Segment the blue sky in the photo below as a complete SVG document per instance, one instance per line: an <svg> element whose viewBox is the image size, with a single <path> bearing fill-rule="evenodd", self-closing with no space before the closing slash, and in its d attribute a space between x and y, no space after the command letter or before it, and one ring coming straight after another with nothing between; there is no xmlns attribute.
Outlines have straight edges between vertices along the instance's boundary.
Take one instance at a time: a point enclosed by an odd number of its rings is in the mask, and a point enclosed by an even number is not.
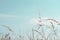
<svg viewBox="0 0 60 40"><path fill-rule="evenodd" d="M6 29L1 26L2 25L9 25L15 32L19 34L20 33L26 33L30 31L33 26L33 25L28 22L33 18L38 18L39 17L38 13L39 15L38 10L39 9L40 9L41 17L45 17L58 18L60 17L60 0L0 0L0 29L1 32L5 32L8 31ZM2 30L3 31L1 31L1 30ZM6 30L6 31L5 31L5 30Z"/></svg>

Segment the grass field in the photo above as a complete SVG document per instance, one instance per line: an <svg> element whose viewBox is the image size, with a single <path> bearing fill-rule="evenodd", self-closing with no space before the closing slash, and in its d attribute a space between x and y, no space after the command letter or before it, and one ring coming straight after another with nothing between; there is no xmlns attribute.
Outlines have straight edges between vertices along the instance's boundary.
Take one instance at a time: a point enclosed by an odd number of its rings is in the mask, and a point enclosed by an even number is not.
<svg viewBox="0 0 60 40"><path fill-rule="evenodd" d="M51 19L47 19L50 20L49 24L50 22L50 25L44 25L40 24L38 25L39 27L35 29L33 27L30 33L28 34L26 34L26 36L19 35L15 35L14 31L8 26L6 25L1 25L3 26L9 30L11 32L12 32L12 36L11 33L8 33L4 34L0 36L0 40L60 40L59 38L60 38L57 31L58 31L56 27L55 26L55 25L52 21L56 22L57 24L58 22L57 26L58 24L59 26L59 22L55 20ZM41 22L40 21L40 23L41 23ZM14 36L13 37L13 35L14 35Z"/></svg>

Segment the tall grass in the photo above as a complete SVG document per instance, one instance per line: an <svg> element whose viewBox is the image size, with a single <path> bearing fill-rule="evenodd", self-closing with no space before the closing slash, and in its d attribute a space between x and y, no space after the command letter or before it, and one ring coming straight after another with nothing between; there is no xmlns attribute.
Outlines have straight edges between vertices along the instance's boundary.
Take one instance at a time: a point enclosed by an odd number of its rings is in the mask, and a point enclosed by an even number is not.
<svg viewBox="0 0 60 40"><path fill-rule="evenodd" d="M53 24L53 22L60 24L59 22L53 19L46 19L47 21L49 21L50 25L48 29L50 29L51 32L50 33L48 33L48 35L44 32L45 30L41 28L45 28L43 26L41 27L40 23L38 29L34 29L34 28L31 30L32 31L32 33L30 33L29 35L27 35L27 37L26 36L18 35L16 36L16 38L14 38L14 39L12 38L12 35L10 36L10 33L6 33L6 34L1 36L0 40L60 40L58 35L57 36L56 29L55 29L55 25ZM10 32L15 32L8 26L7 25L1 25L8 29ZM46 26L46 25L43 25ZM50 27L52 27L50 28ZM46 28L47 28L47 27ZM15 36L15 35L14 36Z"/></svg>

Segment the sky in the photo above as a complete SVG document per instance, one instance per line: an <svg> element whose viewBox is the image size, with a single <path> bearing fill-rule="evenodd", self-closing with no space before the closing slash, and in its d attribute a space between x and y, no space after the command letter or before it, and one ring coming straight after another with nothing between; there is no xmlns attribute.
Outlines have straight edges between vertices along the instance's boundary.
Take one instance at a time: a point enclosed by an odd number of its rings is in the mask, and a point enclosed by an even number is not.
<svg viewBox="0 0 60 40"><path fill-rule="evenodd" d="M59 18L60 16L60 0L0 0L0 31L1 33L8 32L6 31L8 30L1 25L9 25L9 27L13 29L15 33L20 34L24 33L22 34L30 32L31 30L34 26L31 22L30 24L30 20L34 18L38 18L39 17L39 13L40 11L40 16L43 17L55 18ZM38 10L39 8L39 12Z"/></svg>

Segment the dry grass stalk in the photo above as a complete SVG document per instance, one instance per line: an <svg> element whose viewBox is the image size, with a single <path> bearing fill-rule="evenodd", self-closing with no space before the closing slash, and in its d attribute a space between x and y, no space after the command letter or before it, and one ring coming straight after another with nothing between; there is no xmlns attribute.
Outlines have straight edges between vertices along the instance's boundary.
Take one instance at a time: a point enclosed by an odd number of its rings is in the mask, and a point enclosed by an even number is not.
<svg viewBox="0 0 60 40"><path fill-rule="evenodd" d="M52 26L52 29L54 30L52 30L56 36L56 31L53 23L51 22L50 22Z"/></svg>
<svg viewBox="0 0 60 40"><path fill-rule="evenodd" d="M32 28L32 32L33 40L34 40L34 32Z"/></svg>
<svg viewBox="0 0 60 40"><path fill-rule="evenodd" d="M9 36L9 33L5 35L5 38Z"/></svg>
<svg viewBox="0 0 60 40"><path fill-rule="evenodd" d="M1 40L10 40L11 39L10 36L2 36Z"/></svg>
<svg viewBox="0 0 60 40"><path fill-rule="evenodd" d="M38 33L39 35L40 36L46 40L45 36L40 32L36 30L33 30L33 31Z"/></svg>
<svg viewBox="0 0 60 40"><path fill-rule="evenodd" d="M46 39L47 40L48 40L48 39L51 35L51 34L50 32Z"/></svg>
<svg viewBox="0 0 60 40"><path fill-rule="evenodd" d="M28 40L32 40L31 35L30 36L28 35L27 34Z"/></svg>
<svg viewBox="0 0 60 40"><path fill-rule="evenodd" d="M50 22L53 29L54 31L54 26L52 22Z"/></svg>
<svg viewBox="0 0 60 40"><path fill-rule="evenodd" d="M60 26L60 22L55 20L56 19L48 19L46 20L50 20L59 24Z"/></svg>
<svg viewBox="0 0 60 40"><path fill-rule="evenodd" d="M13 32L13 31L10 27L6 25L2 25L2 26L7 28L9 31Z"/></svg>

